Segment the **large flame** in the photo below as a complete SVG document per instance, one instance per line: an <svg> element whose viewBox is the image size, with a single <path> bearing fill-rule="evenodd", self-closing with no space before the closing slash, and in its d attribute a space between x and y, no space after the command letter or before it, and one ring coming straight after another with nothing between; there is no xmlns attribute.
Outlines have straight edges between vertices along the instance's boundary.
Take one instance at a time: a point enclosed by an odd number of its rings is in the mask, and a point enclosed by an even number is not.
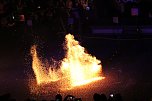
<svg viewBox="0 0 152 101"><path fill-rule="evenodd" d="M101 72L101 66L100 61L95 58L97 57L92 57L92 56L86 53L84 47L80 46L78 41L74 40L74 36L70 34L68 34L68 36L67 34L65 38L66 40L66 47L67 51L66 56L62 62L62 64L61 69L63 73L68 75L70 77L70 81L72 86L76 86L86 84L96 80L100 80L102 78L99 76Z"/></svg>
<svg viewBox="0 0 152 101"><path fill-rule="evenodd" d="M36 80L38 85L42 84L46 83L45 84L60 80L60 81L65 82L60 84L68 84L68 87L72 88L73 87L82 85L90 83L94 81L100 80L104 78L104 77L101 76L102 70L101 61L97 59L95 58L97 57L91 56L92 55L86 53L84 47L80 46L78 41L75 40L73 35L69 34L65 37L66 42L65 43L66 53L65 57L61 62L60 69L54 69L54 67L53 66L49 67L49 70L46 66L46 64L42 63L42 62L38 57L35 44L31 49L31 53L33 58L32 65L33 70L35 74Z"/></svg>

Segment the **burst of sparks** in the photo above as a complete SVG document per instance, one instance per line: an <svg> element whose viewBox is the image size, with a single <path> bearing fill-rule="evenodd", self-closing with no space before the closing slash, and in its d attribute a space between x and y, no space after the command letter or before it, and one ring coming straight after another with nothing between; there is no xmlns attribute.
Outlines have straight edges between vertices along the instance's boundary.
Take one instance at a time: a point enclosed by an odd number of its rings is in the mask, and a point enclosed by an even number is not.
<svg viewBox="0 0 152 101"><path fill-rule="evenodd" d="M59 84L61 88L66 85L67 89L70 88L74 88L72 87L84 85L98 80L104 79L105 78L101 76L102 70L101 61L97 59L95 58L97 57L92 56L85 51L85 48L80 45L78 41L75 40L73 35L69 34L65 37L66 44L65 45L66 50L65 58L62 60L61 61L60 69L54 69L53 66L49 67L49 69L46 69L46 64L42 63L37 54L36 47L36 45L32 46L31 51L33 61L32 62L32 67L35 74L36 80L38 85L47 84L58 81L63 82Z"/></svg>

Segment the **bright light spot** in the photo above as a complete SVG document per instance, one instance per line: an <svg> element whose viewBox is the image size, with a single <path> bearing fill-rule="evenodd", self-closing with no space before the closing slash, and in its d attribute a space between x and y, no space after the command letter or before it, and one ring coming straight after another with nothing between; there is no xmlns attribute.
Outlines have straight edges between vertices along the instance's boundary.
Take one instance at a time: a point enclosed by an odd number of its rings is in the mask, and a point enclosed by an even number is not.
<svg viewBox="0 0 152 101"><path fill-rule="evenodd" d="M40 9L41 7L40 6L36 7Z"/></svg>

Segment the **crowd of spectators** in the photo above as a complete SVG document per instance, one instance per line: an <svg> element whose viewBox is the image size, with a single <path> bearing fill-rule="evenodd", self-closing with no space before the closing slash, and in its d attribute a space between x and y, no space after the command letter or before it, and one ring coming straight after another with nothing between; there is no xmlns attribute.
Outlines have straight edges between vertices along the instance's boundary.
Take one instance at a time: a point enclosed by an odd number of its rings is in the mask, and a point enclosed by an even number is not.
<svg viewBox="0 0 152 101"><path fill-rule="evenodd" d="M18 25L19 23L23 23L27 26L31 28L40 25L49 25L50 28L56 28L56 31L59 31L58 27L62 29L61 32L80 33L84 30L86 29L88 30L90 25L95 25L99 23L102 25L107 24L107 25L120 24L127 24L125 23L134 24L138 24L140 23L141 25L146 24L151 24L152 22L152 12L151 5L152 7L152 2L148 0L113 0L109 1L105 0L0 0L0 27L10 27Z"/></svg>
<svg viewBox="0 0 152 101"><path fill-rule="evenodd" d="M112 21L112 17L126 18L125 20L127 23L131 16L138 16L139 21L140 20L144 20L143 23L144 23L149 20L146 19L152 17L152 8L151 10L152 2L149 0L113 0L109 1L105 0L44 0L1 0L0 3L0 26L13 26L15 21L23 21L23 20L27 21L31 20L37 24L39 23L42 24L43 22L48 23L52 23L55 19L55 23L56 21L60 21L62 27L68 28L75 27L80 27L76 29L80 31L81 24L86 23L88 24L89 21L88 19L93 17L93 19L89 19L93 22L97 17L100 18L96 20L102 20L106 22L108 24L109 21ZM106 18L110 18L111 19L106 19ZM76 26L71 26L71 25L75 25Z"/></svg>
<svg viewBox="0 0 152 101"><path fill-rule="evenodd" d="M121 94L117 93L118 94L110 94L109 97L105 97L107 96L104 94L100 94L96 93L91 97L93 97L93 101L123 101L122 98ZM61 94L57 94L55 97L55 100L48 100L51 101L82 101L82 99L80 98L76 98L76 97L72 95L67 95L64 99ZM9 94L5 94L1 96L0 97L0 101L16 101L16 99L12 99L10 94L8 93ZM25 101L36 101L36 100L28 98L28 99L23 100ZM43 101L48 101L46 100L40 100ZM89 99L87 100L89 101Z"/></svg>
<svg viewBox="0 0 152 101"><path fill-rule="evenodd" d="M92 0L1 0L0 3L0 27L11 27L16 25L21 22L25 24L27 26L34 26L47 24L48 26L49 24L53 25L57 24L58 27L62 27L63 31L67 31L70 32L75 31L80 32L81 28L81 24L85 23L89 18L89 16L88 12L92 12L89 10L93 9L93 5L94 5Z"/></svg>

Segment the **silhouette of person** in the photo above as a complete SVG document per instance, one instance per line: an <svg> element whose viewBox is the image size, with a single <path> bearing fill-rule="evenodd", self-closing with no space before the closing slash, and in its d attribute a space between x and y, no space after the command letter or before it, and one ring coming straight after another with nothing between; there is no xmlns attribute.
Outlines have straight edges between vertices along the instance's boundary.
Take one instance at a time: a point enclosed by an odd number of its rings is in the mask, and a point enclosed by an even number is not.
<svg viewBox="0 0 152 101"><path fill-rule="evenodd" d="M103 101L101 99L101 95L96 93L93 95L93 97L94 101Z"/></svg>
<svg viewBox="0 0 152 101"><path fill-rule="evenodd" d="M114 100L117 101L123 101L122 98L121 94L117 93L116 95L115 93Z"/></svg>
<svg viewBox="0 0 152 101"><path fill-rule="evenodd" d="M62 96L59 94L57 94L55 98L55 101L62 101Z"/></svg>
<svg viewBox="0 0 152 101"><path fill-rule="evenodd" d="M101 94L101 101L107 101L107 98L105 94Z"/></svg>
<svg viewBox="0 0 152 101"><path fill-rule="evenodd" d="M72 101L76 98L72 95L67 95L64 99L64 101Z"/></svg>

